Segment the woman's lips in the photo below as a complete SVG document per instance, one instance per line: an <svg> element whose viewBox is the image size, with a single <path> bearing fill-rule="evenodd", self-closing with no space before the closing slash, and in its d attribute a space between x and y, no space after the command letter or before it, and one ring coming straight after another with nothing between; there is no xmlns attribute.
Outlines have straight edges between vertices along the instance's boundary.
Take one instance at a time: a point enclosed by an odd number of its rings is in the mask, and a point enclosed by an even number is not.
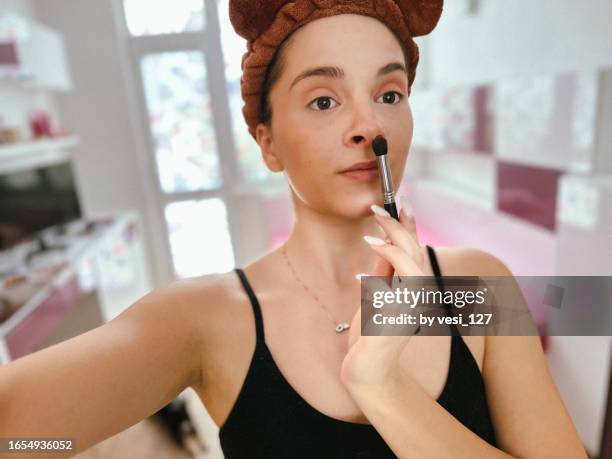
<svg viewBox="0 0 612 459"><path fill-rule="evenodd" d="M341 175L353 179L360 181L369 181L374 179L378 177L379 173L377 167L372 167L374 168L366 169L354 170L341 172Z"/></svg>

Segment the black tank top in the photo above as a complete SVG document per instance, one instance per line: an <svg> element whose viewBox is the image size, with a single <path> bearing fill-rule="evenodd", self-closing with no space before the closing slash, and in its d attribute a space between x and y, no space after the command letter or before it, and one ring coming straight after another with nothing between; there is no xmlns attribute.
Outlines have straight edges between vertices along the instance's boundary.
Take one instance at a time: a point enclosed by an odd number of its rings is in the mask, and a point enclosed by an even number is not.
<svg viewBox="0 0 612 459"><path fill-rule="evenodd" d="M227 419L219 431L220 443L226 459L241 458L392 458L396 457L380 435L372 425L343 421L326 415L312 407L297 393L280 372L265 342L262 316L258 300L242 269L235 268L252 305L256 328L256 344L253 356L241 390ZM495 446L495 436L485 395L484 383L475 359L457 329L453 326L451 340L451 351L446 383L437 402L469 429L486 441ZM426 246L438 286L443 291L441 275L434 250Z"/></svg>

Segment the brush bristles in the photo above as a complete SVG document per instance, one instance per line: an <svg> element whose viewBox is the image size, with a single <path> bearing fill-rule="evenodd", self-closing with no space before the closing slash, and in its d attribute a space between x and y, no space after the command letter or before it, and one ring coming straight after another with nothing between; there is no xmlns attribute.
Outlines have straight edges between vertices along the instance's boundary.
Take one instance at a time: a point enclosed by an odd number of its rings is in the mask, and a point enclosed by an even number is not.
<svg viewBox="0 0 612 459"><path fill-rule="evenodd" d="M376 156L380 156L388 154L387 153L387 142L385 138L381 136L377 136L372 143L372 148Z"/></svg>

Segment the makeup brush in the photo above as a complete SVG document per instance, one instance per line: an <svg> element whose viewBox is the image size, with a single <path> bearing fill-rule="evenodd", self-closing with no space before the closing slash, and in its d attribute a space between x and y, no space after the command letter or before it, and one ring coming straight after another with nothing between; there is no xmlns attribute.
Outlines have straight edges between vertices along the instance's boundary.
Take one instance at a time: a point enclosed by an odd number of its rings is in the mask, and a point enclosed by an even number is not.
<svg viewBox="0 0 612 459"><path fill-rule="evenodd" d="M378 168L381 180L384 208L394 218L399 221L399 217L395 202L392 178L387 153L387 141L382 135L378 135L372 142L372 148L377 158Z"/></svg>

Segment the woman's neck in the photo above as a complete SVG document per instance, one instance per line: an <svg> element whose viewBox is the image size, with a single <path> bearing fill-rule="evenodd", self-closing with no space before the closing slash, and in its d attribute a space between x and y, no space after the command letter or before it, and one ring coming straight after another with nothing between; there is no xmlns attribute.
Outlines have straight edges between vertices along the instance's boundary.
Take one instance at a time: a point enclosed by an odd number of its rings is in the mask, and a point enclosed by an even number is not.
<svg viewBox="0 0 612 459"><path fill-rule="evenodd" d="M319 285L324 280L326 284L341 288L348 286L354 286L356 282L355 277L357 273L367 273L372 269L376 255L363 239L366 234L384 238L384 233L371 215L363 218L349 219L321 214L303 206L296 214L296 221L289 237L285 244L286 253L291 263L300 274L304 281Z"/></svg>

